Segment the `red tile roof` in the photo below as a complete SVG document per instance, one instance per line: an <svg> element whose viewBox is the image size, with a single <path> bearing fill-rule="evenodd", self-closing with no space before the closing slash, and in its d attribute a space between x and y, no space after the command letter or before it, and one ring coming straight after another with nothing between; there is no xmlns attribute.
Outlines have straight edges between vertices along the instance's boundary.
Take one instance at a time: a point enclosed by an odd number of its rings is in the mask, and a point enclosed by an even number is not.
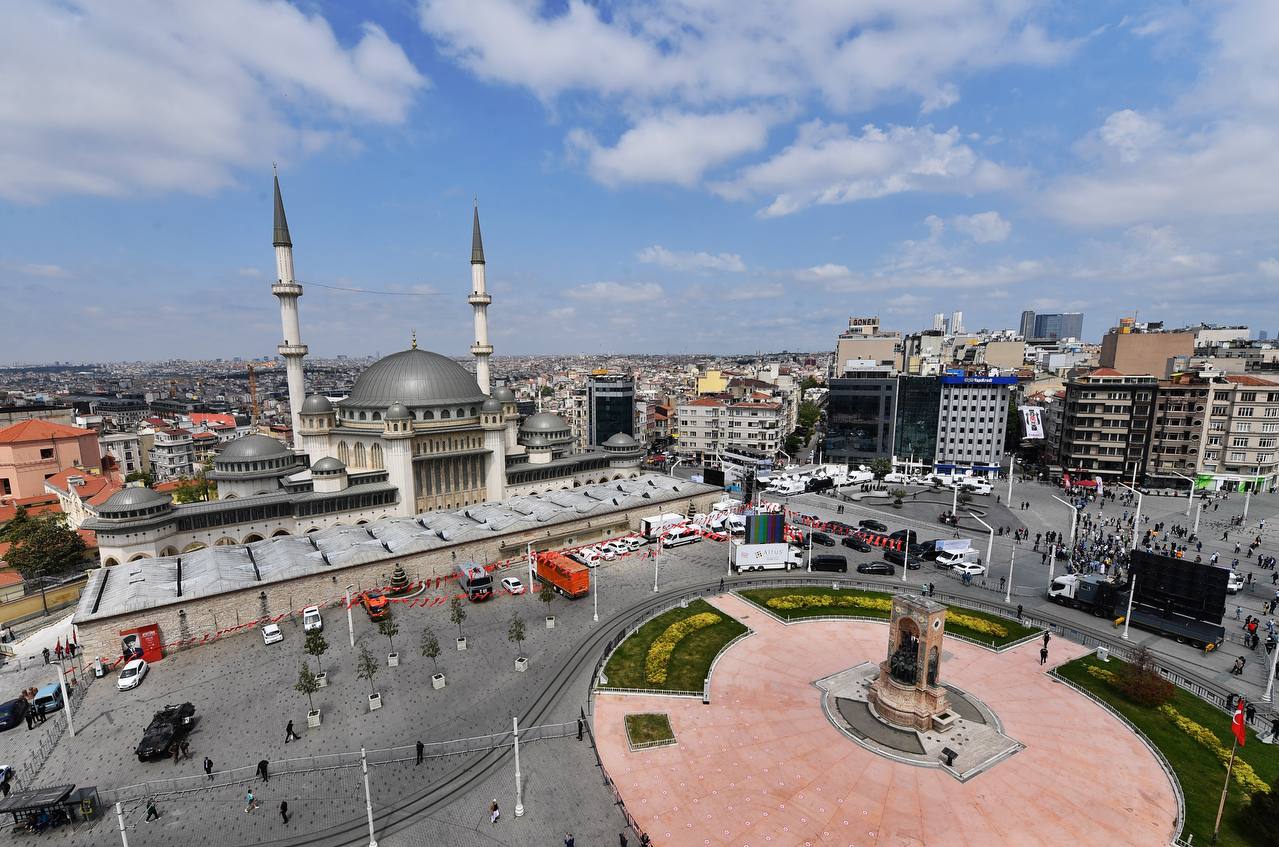
<svg viewBox="0 0 1279 847"><path fill-rule="evenodd" d="M60 513L62 509L56 495L50 494L45 494L34 497L20 498L0 505L0 524L6 523L14 518L19 505L24 506L27 510L28 515L33 516L48 513Z"/></svg>
<svg viewBox="0 0 1279 847"><path fill-rule="evenodd" d="M718 407L723 406L723 403L719 400L708 398L699 398L684 405L690 406L703 407Z"/></svg>
<svg viewBox="0 0 1279 847"><path fill-rule="evenodd" d="M1229 374L1224 376L1225 381L1235 384L1250 386L1272 387L1279 386L1279 383L1256 376L1243 374Z"/></svg>
<svg viewBox="0 0 1279 847"><path fill-rule="evenodd" d="M189 415L193 424L216 425L222 425L234 428L235 424L234 416L229 414L217 413L200 413L196 412Z"/></svg>
<svg viewBox="0 0 1279 847"><path fill-rule="evenodd" d="M1089 372L1088 376L1118 376L1123 374L1116 369L1103 367L1099 367Z"/></svg>
<svg viewBox="0 0 1279 847"><path fill-rule="evenodd" d="M0 569L0 586L5 588L20 584L23 582L21 575L9 568ZM2 560L4 551L0 551L0 560ZM4 545L7 551L8 545Z"/></svg>
<svg viewBox="0 0 1279 847"><path fill-rule="evenodd" d="M62 471L55 475L45 480L46 484L69 494L71 490L70 477L81 477L84 481L82 485L76 486L76 491L82 500L94 502L93 498L101 496L103 492L107 492L103 501L122 488L103 476L91 472L85 469L73 467Z"/></svg>
<svg viewBox="0 0 1279 847"><path fill-rule="evenodd" d="M73 427L40 419L29 419L0 430L0 443L20 443L75 438L87 435L96 435L95 431Z"/></svg>

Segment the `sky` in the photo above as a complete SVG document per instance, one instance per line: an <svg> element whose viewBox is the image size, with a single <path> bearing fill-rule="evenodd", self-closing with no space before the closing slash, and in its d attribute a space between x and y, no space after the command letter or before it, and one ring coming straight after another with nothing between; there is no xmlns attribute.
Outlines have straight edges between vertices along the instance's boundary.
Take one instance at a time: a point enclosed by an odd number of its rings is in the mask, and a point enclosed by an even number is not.
<svg viewBox="0 0 1279 847"><path fill-rule="evenodd" d="M270 355L282 337L273 281L271 170L277 164L293 240L304 342L317 357L403 350L414 330L423 348L463 355L473 339L469 305L471 206L478 199L488 263L490 334L498 354L829 350L850 315L879 315L886 329L928 329L936 312L963 311L967 329L1016 327L1021 310L1085 312L1084 336L1095 340L1122 315L1177 324L1242 323L1279 335L1279 17L1271 0L1146 2L1039 0L653 0L627 3L518 0L217 1L8 0L0 11L0 362L145 360Z"/></svg>

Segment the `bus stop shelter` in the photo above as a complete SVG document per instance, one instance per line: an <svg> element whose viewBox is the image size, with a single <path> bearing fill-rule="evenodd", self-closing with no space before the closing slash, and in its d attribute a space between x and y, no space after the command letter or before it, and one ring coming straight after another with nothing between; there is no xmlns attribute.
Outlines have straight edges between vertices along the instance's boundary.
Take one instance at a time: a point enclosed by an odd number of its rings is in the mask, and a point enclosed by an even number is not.
<svg viewBox="0 0 1279 847"><path fill-rule="evenodd" d="M12 832L44 832L62 825L90 819L97 814L99 803L96 787L77 788L73 783L13 792L0 803L0 815L11 815L14 822Z"/></svg>

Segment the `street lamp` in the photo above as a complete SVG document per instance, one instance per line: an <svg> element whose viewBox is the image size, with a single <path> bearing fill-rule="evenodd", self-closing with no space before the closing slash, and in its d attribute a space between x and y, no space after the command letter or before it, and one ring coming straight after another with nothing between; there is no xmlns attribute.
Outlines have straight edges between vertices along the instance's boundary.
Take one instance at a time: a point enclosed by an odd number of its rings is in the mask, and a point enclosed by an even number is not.
<svg viewBox="0 0 1279 847"><path fill-rule="evenodd" d="M1140 518L1143 499L1143 494L1132 486L1119 482L1120 486L1127 488L1138 496L1138 500L1136 510L1133 517L1133 536L1131 548L1134 552L1137 548L1137 539L1140 528Z"/></svg>
<svg viewBox="0 0 1279 847"><path fill-rule="evenodd" d="M1071 524L1069 550L1070 550L1070 557L1069 561L1073 562L1073 558L1075 549L1078 512L1078 507L1067 501L1052 494L1053 499L1056 500L1071 509ZM1055 557L1050 555L1050 561L1049 584L1051 585L1055 561Z"/></svg>
<svg viewBox="0 0 1279 847"><path fill-rule="evenodd" d="M1011 503L1012 491L1016 457L1015 454L1010 454L1010 460L1007 495L1006 502L1009 508L1011 508Z"/></svg>
<svg viewBox="0 0 1279 847"><path fill-rule="evenodd" d="M1258 486L1258 481L1261 476L1261 463L1258 461L1257 471L1250 483L1245 493L1245 501L1242 515L1242 519L1246 521L1249 509L1250 497L1252 490Z"/></svg>
<svg viewBox="0 0 1279 847"><path fill-rule="evenodd" d="M1190 483L1187 503L1186 516L1189 517L1193 504L1193 500L1195 485L1195 479L1176 472L1170 471L1165 472L1172 475L1186 480Z"/></svg>
<svg viewBox="0 0 1279 847"><path fill-rule="evenodd" d="M354 646L353 619L351 610L352 604L351 591L355 588L355 584L348 584L345 589L346 597L346 609L348 622L350 645L353 649Z"/></svg>
<svg viewBox="0 0 1279 847"><path fill-rule="evenodd" d="M1009 573L1005 601L1006 605L1011 603L1011 592L1013 589L1013 581L1016 545L1015 543L1010 546L1010 558Z"/></svg>
<svg viewBox="0 0 1279 847"><path fill-rule="evenodd" d="M686 461L686 457L680 457L673 462L668 470L668 475L673 477L674 473L674 469L682 462Z"/></svg>
<svg viewBox="0 0 1279 847"><path fill-rule="evenodd" d="M986 561L988 566L992 563L993 547L994 529L987 523L970 510L969 515L987 529L989 534Z"/></svg>
<svg viewBox="0 0 1279 847"><path fill-rule="evenodd" d="M593 622L598 622L598 572L603 568L598 562L597 567L590 570L589 580L593 599Z"/></svg>

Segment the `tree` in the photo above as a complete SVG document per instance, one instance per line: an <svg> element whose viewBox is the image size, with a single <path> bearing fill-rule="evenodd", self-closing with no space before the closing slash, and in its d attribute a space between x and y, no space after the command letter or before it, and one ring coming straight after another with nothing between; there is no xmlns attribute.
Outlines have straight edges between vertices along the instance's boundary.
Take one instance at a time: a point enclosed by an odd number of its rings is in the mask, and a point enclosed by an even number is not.
<svg viewBox="0 0 1279 847"><path fill-rule="evenodd" d="M522 618L517 614L513 614L508 627L508 641L517 644L517 655L522 655L522 642L525 638L526 632L525 624Z"/></svg>
<svg viewBox="0 0 1279 847"><path fill-rule="evenodd" d="M796 453L803 447L804 443L800 435L793 433L786 438L784 446L785 452L793 456Z"/></svg>
<svg viewBox="0 0 1279 847"><path fill-rule="evenodd" d="M459 639L463 637L462 624L468 616L459 596L454 595L451 599L450 604L450 620L458 627Z"/></svg>
<svg viewBox="0 0 1279 847"><path fill-rule="evenodd" d="M362 647L359 655L357 658L357 678L366 679L370 682L370 686L371 694L376 694L373 683L374 678L381 668L380 664L365 647Z"/></svg>
<svg viewBox="0 0 1279 847"><path fill-rule="evenodd" d="M801 391L805 391L814 388L821 387L822 383L814 377L810 376L804 378L799 385Z"/></svg>
<svg viewBox="0 0 1279 847"><path fill-rule="evenodd" d="M420 640L420 648L423 656L431 659L433 663L433 670L438 671L437 658L441 654L441 650L438 638L432 628L428 626L422 632Z"/></svg>
<svg viewBox="0 0 1279 847"><path fill-rule="evenodd" d="M318 690L319 686L315 674L310 671L309 667L303 661L300 665L298 680L294 687L296 691L307 696L309 707L311 712L315 711L312 696Z"/></svg>
<svg viewBox="0 0 1279 847"><path fill-rule="evenodd" d="M821 411L817 405L807 401L801 403L798 412L798 423L800 428L806 430L811 431L812 427L820 417Z"/></svg>
<svg viewBox="0 0 1279 847"><path fill-rule="evenodd" d="M313 630L306 635L304 642L304 651L317 659L317 668L319 668L319 673L323 673L322 665L319 658L327 651L329 645L320 630Z"/></svg>
<svg viewBox="0 0 1279 847"><path fill-rule="evenodd" d="M28 582L66 572L82 564L85 558L85 544L80 535L66 526L64 515L54 513L30 517L23 508L5 527L3 537L13 544L4 558Z"/></svg>
<svg viewBox="0 0 1279 847"><path fill-rule="evenodd" d="M881 480L892 471L892 464L890 460L883 457L873 459L869 466L872 473L877 480Z"/></svg>
<svg viewBox="0 0 1279 847"><path fill-rule="evenodd" d="M1120 688L1127 697L1135 703L1153 708L1166 703L1172 696L1175 690L1173 684L1160 675L1155 657L1145 646L1138 649L1133 661L1120 678Z"/></svg>
<svg viewBox="0 0 1279 847"><path fill-rule="evenodd" d="M394 636L398 634L399 630L397 625L391 617L387 616L377 622L377 629L380 634L388 638L391 648L391 652L395 652L393 641Z"/></svg>
<svg viewBox="0 0 1279 847"><path fill-rule="evenodd" d="M209 481L202 474L192 479L184 480L173 490L173 501L182 504L206 501L216 498L217 490L215 484Z"/></svg>
<svg viewBox="0 0 1279 847"><path fill-rule="evenodd" d="M125 478L125 483L142 482L144 487L151 487L154 481L152 475L148 472L142 470L138 470L128 474Z"/></svg>
<svg viewBox="0 0 1279 847"><path fill-rule="evenodd" d="M905 489L898 487L900 488L889 489L889 495L894 498L892 504L896 508L901 508L903 500L902 499L907 493Z"/></svg>
<svg viewBox="0 0 1279 847"><path fill-rule="evenodd" d="M540 396L545 397L554 396L554 389L549 386L543 386L540 390Z"/></svg>
<svg viewBox="0 0 1279 847"><path fill-rule="evenodd" d="M1273 790L1269 792L1257 791L1251 795L1250 802L1242 808L1238 820L1241 829L1251 837L1248 843L1257 847L1279 847L1279 829L1275 829L1274 822L1279 812L1279 791Z"/></svg>
<svg viewBox="0 0 1279 847"><path fill-rule="evenodd" d="M549 613L549 605L554 598L556 593L552 584L547 581L542 581L538 596L541 601L547 605L547 610Z"/></svg>

